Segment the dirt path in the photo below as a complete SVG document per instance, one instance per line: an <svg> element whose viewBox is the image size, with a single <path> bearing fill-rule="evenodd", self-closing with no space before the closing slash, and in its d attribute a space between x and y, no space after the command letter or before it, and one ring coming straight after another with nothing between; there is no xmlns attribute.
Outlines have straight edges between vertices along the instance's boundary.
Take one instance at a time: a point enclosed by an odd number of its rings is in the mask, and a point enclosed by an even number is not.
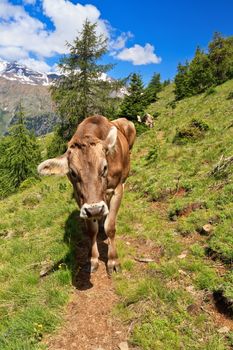
<svg viewBox="0 0 233 350"><path fill-rule="evenodd" d="M55 334L49 337L45 342L50 350L115 350L119 349L119 343L127 341L127 330L118 322L112 316L112 311L118 300L118 298L114 290L112 280L107 275L104 261L100 261L100 265L98 271L92 275L78 268L77 273L74 277L74 282L75 288L69 304L67 308L63 327ZM77 254L79 266L83 265L87 251L86 252L87 242L83 241L77 246ZM107 245L105 241L98 240L98 243L101 256L105 261L106 255Z"/></svg>
<svg viewBox="0 0 233 350"><path fill-rule="evenodd" d="M49 350L119 350L126 349L137 350L130 347L128 340L130 333L130 325L124 324L117 320L113 315L113 310L119 300L115 290L113 281L108 276L106 272L107 242L100 237L98 240L98 245L101 259L98 271L92 275L82 269L86 262L88 242L83 240L76 245L75 250L76 260L78 265L75 269L76 273L73 277L74 290L65 313L63 325L55 334L49 336L44 342L48 347ZM229 318L217 308L212 297L207 297L207 295L201 291L197 291L192 285L189 275L183 273L180 277L179 283L183 285L184 289L189 290L195 300L194 304L189 306L192 312L191 307L200 312L204 312L212 318L217 328L221 330L225 328L233 330L233 321ZM159 265L160 258L163 254L163 248L157 245L153 241L140 237L118 236L117 241L122 240L129 248L128 257L136 260L136 263L133 274L145 274L147 269L147 265L137 261L136 256L150 257ZM184 238L180 237L176 239L182 241L186 254L191 243L204 240L202 236L197 234ZM159 210L162 218L166 213L166 206L152 203L151 207L154 211ZM120 347L120 344L127 342L126 347ZM130 274L125 273L125 278L130 278ZM134 254L130 253L130 248L133 248ZM171 221L170 225L175 225Z"/></svg>

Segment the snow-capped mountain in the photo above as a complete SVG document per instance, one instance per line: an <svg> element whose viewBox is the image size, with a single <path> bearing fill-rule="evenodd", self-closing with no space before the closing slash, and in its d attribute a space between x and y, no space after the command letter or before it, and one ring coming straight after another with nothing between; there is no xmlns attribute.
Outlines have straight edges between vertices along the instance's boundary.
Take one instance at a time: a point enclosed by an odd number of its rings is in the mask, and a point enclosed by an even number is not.
<svg viewBox="0 0 233 350"><path fill-rule="evenodd" d="M44 73L35 71L22 64L18 63L15 60L14 62L0 61L0 76L8 80L17 81L23 84L36 85L42 85L46 86L50 85L52 81L58 78L59 78L59 74L51 72L52 73Z"/></svg>
<svg viewBox="0 0 233 350"><path fill-rule="evenodd" d="M49 85L61 76L57 73L44 73L35 71L17 62L9 62L0 60L0 136L3 135L14 121L15 111L20 102L23 105L28 128L36 133L36 135L42 135L51 131L56 124L58 119L54 110L54 105L50 96ZM125 86L112 91L110 95L113 99L114 97L123 98L128 92ZM99 79L110 82L114 82L114 79L103 73Z"/></svg>

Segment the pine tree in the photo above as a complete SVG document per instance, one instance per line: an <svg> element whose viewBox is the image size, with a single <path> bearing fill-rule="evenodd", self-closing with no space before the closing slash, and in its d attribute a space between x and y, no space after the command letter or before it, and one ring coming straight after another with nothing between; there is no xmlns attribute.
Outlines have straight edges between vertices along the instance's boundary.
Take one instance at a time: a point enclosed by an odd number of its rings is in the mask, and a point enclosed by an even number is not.
<svg viewBox="0 0 233 350"><path fill-rule="evenodd" d="M209 44L209 52L208 56L212 65L213 70L213 74L215 78L216 84L220 84L233 77L233 37L223 38L220 33L216 32L214 35L213 39Z"/></svg>
<svg viewBox="0 0 233 350"><path fill-rule="evenodd" d="M0 145L0 196L4 196L15 191L25 179L36 176L36 169L41 159L39 146L38 145L35 136L31 135L24 125L24 113L21 105L19 105L17 113L17 123L9 131L9 135L1 140Z"/></svg>
<svg viewBox="0 0 233 350"><path fill-rule="evenodd" d="M148 103L149 104L154 102L157 100L157 96L158 92L160 92L162 88L161 79L160 74L154 73L146 89L145 88L145 93Z"/></svg>
<svg viewBox="0 0 233 350"><path fill-rule="evenodd" d="M174 80L175 84L175 88L174 91L176 99L177 100L183 99L183 98L192 95L190 94L189 85L189 64L187 61L183 66L180 62L178 65L177 69L177 73Z"/></svg>
<svg viewBox="0 0 233 350"><path fill-rule="evenodd" d="M208 88L213 85L215 81L212 68L211 63L207 54L205 54L198 46L195 53L195 56L191 62L190 61L189 70L189 80L188 82L189 86L189 90L192 96L193 95L198 94L203 92Z"/></svg>
<svg viewBox="0 0 233 350"><path fill-rule="evenodd" d="M164 80L162 84L162 88L164 88L169 85L171 84L171 80L169 79L165 80Z"/></svg>
<svg viewBox="0 0 233 350"><path fill-rule="evenodd" d="M120 111L120 116L125 117L130 120L135 121L137 121L137 115L141 116L144 114L145 108L147 104L147 101L144 94L144 88L142 80L140 75L135 73L131 75L129 87L128 89L129 95L126 95L122 103Z"/></svg>
<svg viewBox="0 0 233 350"><path fill-rule="evenodd" d="M107 39L102 35L97 36L96 31L97 24L91 24L87 19L83 26L81 33L75 39L73 44L67 43L69 54L60 61L59 67L64 74L51 88L53 98L57 107L59 113L63 122L63 129L68 130L67 135L67 139L71 136L77 124L89 115L97 113L104 112L104 106L107 99L109 103L111 90L114 84L107 79L101 79L104 73L112 68L112 64L99 64L98 62L107 52ZM113 104L113 99L111 99Z"/></svg>

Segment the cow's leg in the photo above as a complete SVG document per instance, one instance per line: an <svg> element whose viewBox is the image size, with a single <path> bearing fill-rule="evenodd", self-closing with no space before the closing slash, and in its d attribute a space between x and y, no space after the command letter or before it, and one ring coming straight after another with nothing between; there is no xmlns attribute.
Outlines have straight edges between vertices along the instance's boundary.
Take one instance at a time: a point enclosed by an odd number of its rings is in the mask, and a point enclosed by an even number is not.
<svg viewBox="0 0 233 350"><path fill-rule="evenodd" d="M120 271L120 263L119 263L115 244L116 220L117 215L120 205L123 194L123 185L121 184L116 188L112 197L110 201L109 208L109 213L105 221L104 228L105 228L105 232L108 237L108 244L109 242L108 251L108 255L107 270L110 275L115 269L116 272Z"/></svg>
<svg viewBox="0 0 233 350"><path fill-rule="evenodd" d="M87 232L90 239L91 247L90 245L89 256L90 264L91 266L90 271L91 273L95 272L98 268L99 264L98 260L99 256L99 253L97 243L98 225L98 221L95 219L91 220L86 220L86 222Z"/></svg>

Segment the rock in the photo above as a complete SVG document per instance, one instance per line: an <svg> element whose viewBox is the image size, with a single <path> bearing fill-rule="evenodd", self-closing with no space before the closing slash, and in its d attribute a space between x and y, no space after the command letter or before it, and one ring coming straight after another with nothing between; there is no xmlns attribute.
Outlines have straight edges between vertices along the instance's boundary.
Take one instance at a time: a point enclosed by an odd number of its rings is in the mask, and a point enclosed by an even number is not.
<svg viewBox="0 0 233 350"><path fill-rule="evenodd" d="M134 259L139 262L146 263L154 262L155 260L151 258L146 258L140 257L142 258L138 257L140 258L135 257Z"/></svg>
<svg viewBox="0 0 233 350"><path fill-rule="evenodd" d="M10 229L8 230L6 230L5 234L6 232L6 234L4 238L8 240L9 239L11 239L14 235L14 231Z"/></svg>
<svg viewBox="0 0 233 350"><path fill-rule="evenodd" d="M194 295L195 294L196 294L194 286L190 285L192 286L187 286L185 289L190 293Z"/></svg>
<svg viewBox="0 0 233 350"><path fill-rule="evenodd" d="M119 349L120 350L129 350L128 343L126 342L122 342L118 345Z"/></svg>
<svg viewBox="0 0 233 350"><path fill-rule="evenodd" d="M213 229L213 226L210 224L206 224L201 228L200 233L204 235L207 235L211 233Z"/></svg>
<svg viewBox="0 0 233 350"><path fill-rule="evenodd" d="M218 328L218 333L223 334L225 334L229 332L230 331L229 327L225 326L223 328L222 326L219 330Z"/></svg>
<svg viewBox="0 0 233 350"><path fill-rule="evenodd" d="M53 262L49 261L43 261L41 264L40 277L44 277L45 276L52 270L53 266Z"/></svg>
<svg viewBox="0 0 233 350"><path fill-rule="evenodd" d="M182 252L179 256L176 256L180 259L184 259L187 255L187 251Z"/></svg>

